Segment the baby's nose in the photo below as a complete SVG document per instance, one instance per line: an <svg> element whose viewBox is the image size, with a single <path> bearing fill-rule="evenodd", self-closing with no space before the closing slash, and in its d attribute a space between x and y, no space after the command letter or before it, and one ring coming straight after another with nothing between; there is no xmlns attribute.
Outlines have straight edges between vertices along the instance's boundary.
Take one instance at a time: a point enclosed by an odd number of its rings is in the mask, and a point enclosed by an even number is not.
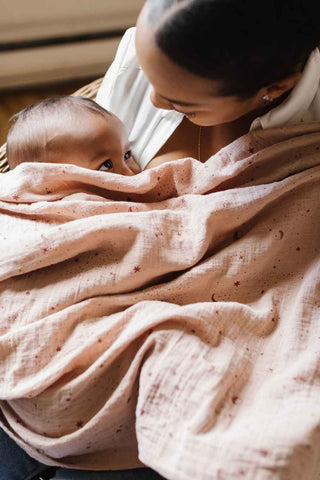
<svg viewBox="0 0 320 480"><path fill-rule="evenodd" d="M131 156L129 160L126 163L126 168L130 170L132 173L128 175L135 175L141 172L141 168L140 167L133 156Z"/></svg>
<svg viewBox="0 0 320 480"><path fill-rule="evenodd" d="M141 169L139 165L134 161L134 163L133 161L131 166L130 164L130 168L134 175L140 173L141 171Z"/></svg>
<svg viewBox="0 0 320 480"><path fill-rule="evenodd" d="M129 176L134 176L135 174L135 172L130 168L126 165L121 169L121 171L116 172L122 175Z"/></svg>

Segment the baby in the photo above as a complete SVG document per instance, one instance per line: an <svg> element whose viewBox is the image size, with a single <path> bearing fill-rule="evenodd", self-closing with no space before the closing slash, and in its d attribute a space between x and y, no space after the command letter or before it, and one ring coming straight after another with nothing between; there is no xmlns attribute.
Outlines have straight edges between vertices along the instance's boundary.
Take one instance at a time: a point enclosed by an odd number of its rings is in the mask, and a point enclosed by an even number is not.
<svg viewBox="0 0 320 480"><path fill-rule="evenodd" d="M118 118L91 100L83 97L66 97L49 98L27 107L12 118L13 124L9 131L7 139L7 158L11 170L22 162L41 162L71 164L90 169L110 172L125 175L134 175L140 172L140 168L133 158L124 125Z"/></svg>

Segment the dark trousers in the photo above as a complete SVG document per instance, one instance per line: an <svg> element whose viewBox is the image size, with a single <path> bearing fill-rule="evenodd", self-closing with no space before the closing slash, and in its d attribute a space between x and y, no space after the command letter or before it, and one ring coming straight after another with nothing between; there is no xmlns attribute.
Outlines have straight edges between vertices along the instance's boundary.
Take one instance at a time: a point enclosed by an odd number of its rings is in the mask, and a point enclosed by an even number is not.
<svg viewBox="0 0 320 480"><path fill-rule="evenodd" d="M23 450L0 428L0 480L37 480L42 477L43 479L50 478L62 480L160 480L165 478L150 468L144 468L115 471L89 471L61 468L57 468L56 471L32 458Z"/></svg>

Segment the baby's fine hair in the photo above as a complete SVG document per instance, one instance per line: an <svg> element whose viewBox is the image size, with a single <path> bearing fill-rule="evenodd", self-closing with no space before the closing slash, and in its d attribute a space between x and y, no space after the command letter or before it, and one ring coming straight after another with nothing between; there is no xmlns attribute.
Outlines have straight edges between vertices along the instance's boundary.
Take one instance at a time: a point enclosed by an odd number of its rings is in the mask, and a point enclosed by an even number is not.
<svg viewBox="0 0 320 480"><path fill-rule="evenodd" d="M81 119L84 111L104 116L106 118L112 114L92 100L81 96L63 96L48 98L28 106L13 116L10 120L12 124L9 130L7 138L7 158L10 169L15 168L18 164L26 162L45 162L47 154L47 136L48 132L63 121L68 120L81 123Z"/></svg>

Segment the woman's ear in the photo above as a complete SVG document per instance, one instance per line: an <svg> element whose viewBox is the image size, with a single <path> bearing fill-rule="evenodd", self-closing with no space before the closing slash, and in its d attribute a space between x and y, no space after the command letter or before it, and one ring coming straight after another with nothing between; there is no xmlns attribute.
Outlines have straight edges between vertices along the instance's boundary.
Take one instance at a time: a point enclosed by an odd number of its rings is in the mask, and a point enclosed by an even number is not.
<svg viewBox="0 0 320 480"><path fill-rule="evenodd" d="M266 87L261 90L261 97L267 97L274 100L280 97L287 92L294 88L302 76L302 72L296 72L281 80L270 85Z"/></svg>

